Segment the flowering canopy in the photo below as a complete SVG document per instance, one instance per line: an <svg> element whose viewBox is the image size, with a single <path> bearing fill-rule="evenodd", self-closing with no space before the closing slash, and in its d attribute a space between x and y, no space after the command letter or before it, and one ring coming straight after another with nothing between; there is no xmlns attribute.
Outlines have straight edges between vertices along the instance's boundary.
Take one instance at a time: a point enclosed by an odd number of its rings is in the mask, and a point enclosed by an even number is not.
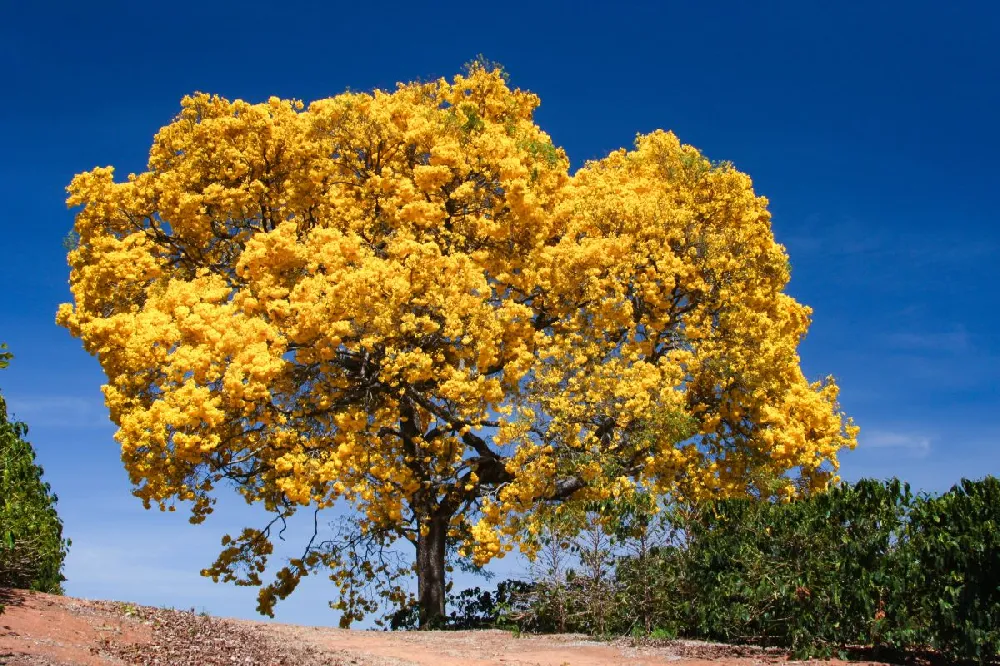
<svg viewBox="0 0 1000 666"><path fill-rule="evenodd" d="M80 243L69 255L74 303L61 306L57 320L98 356L108 378L104 393L136 494L148 504L192 500L194 521L210 513L215 485L229 478L246 498L284 515L300 506L327 507L343 499L358 510L363 531L420 541L442 523L448 539L480 565L520 543L530 552L539 521L557 504L567 507L644 490L694 499L747 493L790 497L829 484L839 450L856 442L856 427L840 413L834 381L807 382L796 349L808 326L810 310L783 292L790 275L786 253L772 235L765 199L754 194L749 177L727 164L714 165L670 133L656 131L570 175L568 158L532 120L538 97L509 87L500 72L477 67L453 80L400 85L395 92L347 93L309 104L272 98L261 105L201 94L184 98L180 115L155 136L147 171L116 183L110 166L77 175L69 188ZM248 529L207 573L230 577L233 564L271 551L265 533ZM261 597L265 611L311 566L344 564L309 549Z"/></svg>

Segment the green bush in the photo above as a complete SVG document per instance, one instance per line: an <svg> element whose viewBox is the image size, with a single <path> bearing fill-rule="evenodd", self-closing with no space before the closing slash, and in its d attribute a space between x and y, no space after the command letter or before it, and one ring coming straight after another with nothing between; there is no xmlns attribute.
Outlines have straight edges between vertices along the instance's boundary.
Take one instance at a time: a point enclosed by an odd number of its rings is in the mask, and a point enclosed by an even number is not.
<svg viewBox="0 0 1000 666"><path fill-rule="evenodd" d="M799 657L834 655L850 646L869 646L877 653L933 649L946 659L987 661L1000 655L1000 480L990 477L980 481L963 481L942 496L913 495L905 482L864 480L787 504L748 500L723 500L694 507L674 506L658 513L644 510L640 504L617 509L610 546L599 546L598 524L575 541L578 556L570 567L561 555L568 550L560 539L549 539L552 549L546 566L538 568L532 584L508 595L506 620L526 631L582 631L599 635L674 636L785 647ZM610 555L615 554L613 571L602 568Z"/></svg>
<svg viewBox="0 0 1000 666"><path fill-rule="evenodd" d="M35 463L35 452L26 440L27 426L23 423L9 420L5 401L0 394L0 587L20 588L53 593L62 593L62 568L69 542L62 538L62 525L55 508L57 499L48 484L42 480L43 469ZM10 357L9 353L0 351L0 368L5 367Z"/></svg>
<svg viewBox="0 0 1000 666"><path fill-rule="evenodd" d="M877 652L932 648L947 658L986 661L1000 653L1000 480L989 477L980 481L964 480L942 496L914 495L904 482L864 480L785 505L736 499L711 503L678 522L687 535L686 547L671 556L672 586L681 601L673 603L682 635L736 642L753 642L790 648L797 656L828 656L848 646L871 646Z"/></svg>
<svg viewBox="0 0 1000 666"><path fill-rule="evenodd" d="M1000 481L993 476L980 481L964 480L940 497L922 496L915 501L909 516L907 542L901 552L901 571L909 596L910 615L914 618L904 637L908 640L929 645L948 656L985 661L1000 654Z"/></svg>
<svg viewBox="0 0 1000 666"><path fill-rule="evenodd" d="M897 593L898 584L891 574L894 550L902 535L904 513L912 497L907 486L895 480L886 484L867 480L788 504L729 499L705 506L686 527L689 537L682 590L688 601L682 623L686 633L732 642L750 642L788 647L801 656L827 656L845 644L879 645L882 641L885 600Z"/></svg>

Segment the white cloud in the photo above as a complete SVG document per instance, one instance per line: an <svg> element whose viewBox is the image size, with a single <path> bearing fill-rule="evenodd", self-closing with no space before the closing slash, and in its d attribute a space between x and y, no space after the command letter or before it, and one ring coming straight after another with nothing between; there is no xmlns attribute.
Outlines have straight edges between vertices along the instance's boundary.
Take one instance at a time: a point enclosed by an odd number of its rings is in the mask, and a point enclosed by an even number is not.
<svg viewBox="0 0 1000 666"><path fill-rule="evenodd" d="M71 581L85 581L90 585L108 585L113 589L119 586L127 588L141 584L148 591L162 592L166 591L177 592L179 587L184 589L193 580L192 571L165 567L155 553L155 545L147 542L128 545L72 545L66 564L67 577ZM153 552L146 550L153 545Z"/></svg>
<svg viewBox="0 0 1000 666"><path fill-rule="evenodd" d="M157 556L155 543L140 539L130 545L119 543L97 545L71 546L65 569L67 594L87 598L119 600L155 606L207 609L211 612L259 620L254 612L256 590L212 583L210 579L200 576L200 568L182 558L174 565Z"/></svg>
<svg viewBox="0 0 1000 666"><path fill-rule="evenodd" d="M998 250L996 241L981 234L956 235L951 227L941 232L911 231L902 232L876 220L865 220L849 216L830 219L818 214L810 214L800 224L787 228L787 233L776 238L789 248L793 260L800 255L822 255L839 263L848 260L865 263L864 275L875 268L897 274L903 271L942 269L966 269L988 264Z"/></svg>
<svg viewBox="0 0 1000 666"><path fill-rule="evenodd" d="M101 401L73 396L28 396L28 397L8 397L8 410L13 417L28 424L32 428L104 428L110 429L114 427L109 418L107 409Z"/></svg>
<svg viewBox="0 0 1000 666"><path fill-rule="evenodd" d="M195 538L185 539L172 532L156 533L132 526L128 533L94 533L96 543L72 544L65 568L67 595L86 598L118 600L153 606L205 610L213 615L261 621L269 621L256 612L258 588L213 582L199 573L218 554L218 546L208 546L205 540ZM336 597L336 589L323 574L307 577L291 597L277 605L275 621L311 625L334 625L339 616L328 608L328 601ZM272 564L281 566L285 560L277 556ZM263 577L268 581L274 572L267 571Z"/></svg>
<svg viewBox="0 0 1000 666"><path fill-rule="evenodd" d="M949 332L927 332L913 331L893 333L886 336L887 342L893 347L898 349L945 352L955 354L972 351L973 346L968 333L964 326L960 325Z"/></svg>
<svg viewBox="0 0 1000 666"><path fill-rule="evenodd" d="M931 438L925 435L886 431L875 431L868 433L862 431L860 438L860 448L894 449L913 457L924 457L929 454L931 447Z"/></svg>

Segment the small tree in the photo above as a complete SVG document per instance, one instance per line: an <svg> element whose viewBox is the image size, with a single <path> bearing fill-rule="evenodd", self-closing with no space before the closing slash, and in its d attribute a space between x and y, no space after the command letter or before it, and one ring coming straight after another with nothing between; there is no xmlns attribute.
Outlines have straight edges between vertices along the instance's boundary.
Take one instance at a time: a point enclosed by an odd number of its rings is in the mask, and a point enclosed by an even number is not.
<svg viewBox="0 0 1000 666"><path fill-rule="evenodd" d="M677 607L681 604L681 584L678 566L685 534L682 529L672 517L691 508L670 503L668 498L655 498L647 494L638 494L629 502L618 502L613 506L614 512L611 522L616 550L615 575L617 587L616 614L619 622L616 630L620 633L642 633L648 635L657 630L662 633L675 634L678 627Z"/></svg>
<svg viewBox="0 0 1000 666"><path fill-rule="evenodd" d="M398 540L413 543L422 625L444 615L446 554L451 546L478 567L522 544L530 553L533 535L558 503L570 512L641 489L695 498L755 493L758 471L798 473L779 493L825 487L835 471L837 451L855 443L856 430L839 410L835 383L806 381L796 351L811 312L782 291L789 278L788 256L772 236L766 200L755 195L748 177L727 164L713 165L694 148L659 130L569 175L569 159L532 120L538 97L508 87L503 72L478 64L453 80L400 85L394 92L347 93L309 105L273 98L259 105L201 94L183 99L181 114L155 137L147 171L116 183L110 167L77 175L69 188L79 242L69 255L74 303L62 306L57 319L98 356L108 378L105 394L136 494L148 505L191 500L195 522L210 514L217 484L232 481L248 502L260 502L281 521L303 506L353 505L370 561L357 557L359 541L314 540L259 595L265 614L310 570L327 566L339 588L346 623L372 607L359 592L372 577L399 571L378 559ZM272 547L267 527L232 538L206 575L256 586ZM403 598L390 582L389 600Z"/></svg>
<svg viewBox="0 0 1000 666"><path fill-rule="evenodd" d="M594 515L588 527L580 532L574 542L574 551L578 558L579 564L574 581L575 605L578 609L575 623L589 633L600 636L608 636L608 622L614 610L616 590L613 543L604 523Z"/></svg>
<svg viewBox="0 0 1000 666"><path fill-rule="evenodd" d="M551 520L536 538L538 545L529 573L530 584L519 596L517 606L509 619L519 627L534 631L563 633L567 631L575 600L570 585L570 578L575 572L571 569L574 562L572 532L566 529L566 525Z"/></svg>
<svg viewBox="0 0 1000 666"><path fill-rule="evenodd" d="M58 594L62 593L62 568L69 542L62 539L62 524L55 507L57 501L48 484L42 481L43 469L35 463L35 454L32 446L24 439L28 427L23 423L9 420L5 399L0 394L0 587L22 588ZM0 369L8 365L11 354L0 344Z"/></svg>

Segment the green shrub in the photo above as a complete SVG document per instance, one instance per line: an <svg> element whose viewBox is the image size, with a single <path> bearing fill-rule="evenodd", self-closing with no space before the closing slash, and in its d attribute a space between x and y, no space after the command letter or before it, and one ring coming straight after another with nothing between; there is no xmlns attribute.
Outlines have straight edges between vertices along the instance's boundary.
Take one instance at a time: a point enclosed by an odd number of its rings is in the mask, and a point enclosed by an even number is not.
<svg viewBox="0 0 1000 666"><path fill-rule="evenodd" d="M27 426L23 423L9 420L6 403L0 394L0 587L20 588L53 593L62 593L62 568L69 542L62 538L62 525L55 508L57 499L48 484L42 480L43 469L35 463L35 452L26 440ZM10 357L10 353L0 352L0 368L5 367Z"/></svg>
<svg viewBox="0 0 1000 666"><path fill-rule="evenodd" d="M904 637L908 640L930 645L949 657L985 661L1000 654L1000 481L993 476L979 481L964 480L940 497L920 496L910 512L906 546L901 551L901 575L909 592L907 611L914 619Z"/></svg>
<svg viewBox="0 0 1000 666"><path fill-rule="evenodd" d="M538 632L571 631L595 634L695 638L789 648L797 657L830 656L853 646L870 646L878 652L933 649L946 659L988 661L1000 655L1000 480L989 477L980 481L963 481L942 496L913 495L906 483L863 480L786 504L744 499L723 500L696 506L674 506L655 513L643 502L599 509L604 519L613 514L614 534L601 533L607 521L593 516L590 529L577 538L548 536L532 582L505 596L505 613L491 615L524 630ZM477 589L470 599L491 598Z"/></svg>
<svg viewBox="0 0 1000 666"><path fill-rule="evenodd" d="M828 656L844 644L880 645L885 599L897 593L898 584L891 575L894 550L902 535L903 517L912 496L907 486L897 481L887 483L865 480L853 485L840 486L824 494L786 504L731 499L706 505L686 527L689 535L682 594L689 599L683 621L685 632L729 642L751 642L789 647L799 656Z"/></svg>

